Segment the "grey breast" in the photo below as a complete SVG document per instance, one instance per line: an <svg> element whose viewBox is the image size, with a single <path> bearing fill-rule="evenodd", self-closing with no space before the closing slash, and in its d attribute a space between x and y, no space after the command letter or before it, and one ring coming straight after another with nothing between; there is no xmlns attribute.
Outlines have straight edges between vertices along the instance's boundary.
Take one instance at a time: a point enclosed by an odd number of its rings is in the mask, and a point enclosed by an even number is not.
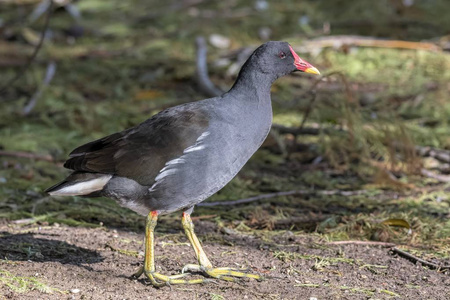
<svg viewBox="0 0 450 300"><path fill-rule="evenodd" d="M165 213L176 211L183 208L189 208L204 200L222 188L234 177L262 143L270 130L272 115L270 99L262 104L248 103L240 101L238 106L234 101L226 101L230 99L217 98L211 105L209 110L210 116L210 122L208 128L199 136L194 144L184 150L182 155L167 162L156 177L153 186L149 188L151 206Z"/></svg>

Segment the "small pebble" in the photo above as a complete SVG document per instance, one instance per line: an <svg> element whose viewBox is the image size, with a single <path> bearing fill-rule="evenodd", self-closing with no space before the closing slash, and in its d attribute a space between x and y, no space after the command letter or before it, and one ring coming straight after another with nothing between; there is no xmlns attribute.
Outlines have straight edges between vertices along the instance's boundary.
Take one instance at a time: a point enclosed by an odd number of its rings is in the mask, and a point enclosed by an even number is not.
<svg viewBox="0 0 450 300"><path fill-rule="evenodd" d="M209 36L209 42L215 47L221 49L226 49L230 47L231 43L230 39L224 36L217 34L213 34Z"/></svg>
<svg viewBox="0 0 450 300"><path fill-rule="evenodd" d="M267 1L263 0L258 0L260 1L256 1L254 5L255 9L259 11L264 11L268 9L269 7L269 3Z"/></svg>
<svg viewBox="0 0 450 300"><path fill-rule="evenodd" d="M78 289L71 289L70 292L74 294L76 294L80 292L80 290Z"/></svg>

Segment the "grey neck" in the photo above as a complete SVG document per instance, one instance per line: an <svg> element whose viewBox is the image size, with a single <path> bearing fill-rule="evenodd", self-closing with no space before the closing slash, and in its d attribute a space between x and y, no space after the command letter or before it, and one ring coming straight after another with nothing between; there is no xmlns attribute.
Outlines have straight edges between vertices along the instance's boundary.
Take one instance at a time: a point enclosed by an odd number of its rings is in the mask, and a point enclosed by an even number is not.
<svg viewBox="0 0 450 300"><path fill-rule="evenodd" d="M258 101L270 100L270 91L272 83L277 79L273 74L269 74L260 72L253 72L247 71L243 69L239 75L235 83L228 93L234 95L245 95L248 101Z"/></svg>

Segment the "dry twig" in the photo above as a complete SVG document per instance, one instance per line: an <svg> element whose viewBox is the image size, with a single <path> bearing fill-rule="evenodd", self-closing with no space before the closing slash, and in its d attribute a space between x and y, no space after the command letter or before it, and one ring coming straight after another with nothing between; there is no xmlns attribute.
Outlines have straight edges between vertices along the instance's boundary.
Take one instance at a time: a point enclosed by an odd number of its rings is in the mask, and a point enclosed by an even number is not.
<svg viewBox="0 0 450 300"><path fill-rule="evenodd" d="M327 134L342 133L346 133L346 131L342 129L331 127L322 128L310 127L296 128L298 127L287 127L283 125L277 124L273 124L272 127L274 129L279 133L282 134L303 135L318 135L322 132Z"/></svg>
<svg viewBox="0 0 450 300"><path fill-rule="evenodd" d="M304 126L312 110L314 102L315 102L317 93L316 89L319 83L320 83L326 78L336 75L340 77L343 82L345 86L346 93L350 102L352 102L353 98L351 92L348 82L345 76L342 72L338 71L334 71L319 77L320 78L316 79L310 88L297 98L298 99L305 97L307 95L311 95L311 98L305 111L300 127L296 131L294 128L294 132L302 132ZM294 103L296 102L298 101L294 101Z"/></svg>
<svg viewBox="0 0 450 300"><path fill-rule="evenodd" d="M435 263L430 262L415 256L409 253L399 249L397 247L393 247L391 250L392 252L400 255L401 256L414 261L417 262L421 263L421 264L429 267L434 269L441 270L450 270L450 265L439 265Z"/></svg>
<svg viewBox="0 0 450 300"><path fill-rule="evenodd" d="M336 190L313 191L311 190L293 190L289 191L278 192L260 195L248 198L231 201L224 201L201 203L197 204L197 206L205 206L209 207L214 206L227 206L243 204L257 201L271 198L283 196L298 195L308 195L312 194L329 195L336 195L349 196L358 195L368 192L365 190L346 191Z"/></svg>
<svg viewBox="0 0 450 300"><path fill-rule="evenodd" d="M195 220L209 219L217 217L217 215L215 214L211 215L208 215L194 216L190 218L194 221Z"/></svg>
<svg viewBox="0 0 450 300"><path fill-rule="evenodd" d="M318 51L315 49L332 48L336 48L361 47L390 48L401 49L423 50L434 51L442 50L439 46L433 43L425 42L416 42L397 40L387 40L383 39L359 36L353 36L342 35L338 36L323 37L312 40L306 41L303 46L302 51L307 52Z"/></svg>
<svg viewBox="0 0 450 300"><path fill-rule="evenodd" d="M442 162L450 163L450 151L436 148L419 146L415 146L415 149L417 153L421 156L434 158Z"/></svg>
<svg viewBox="0 0 450 300"><path fill-rule="evenodd" d="M196 57L196 80L200 89L203 93L209 97L215 97L221 95L223 91L216 87L210 79L208 74L207 59L207 47L205 39L200 36L196 38L196 46L197 50Z"/></svg>
<svg viewBox="0 0 450 300"><path fill-rule="evenodd" d="M395 247L395 244L391 243L384 242L370 241L361 241L353 240L355 241L349 240L347 241L339 241L329 242L326 244L331 245L361 245L372 246L391 247Z"/></svg>
<svg viewBox="0 0 450 300"><path fill-rule="evenodd" d="M23 158L27 158L31 159L40 160L51 162L53 162L55 161L53 157L49 155L44 155L27 152L20 152L4 151L0 150L0 156L6 156Z"/></svg>
<svg viewBox="0 0 450 300"><path fill-rule="evenodd" d="M46 73L43 81L41 85L23 109L22 112L23 115L26 116L32 111L36 104L42 93L47 87L50 83L54 76L56 71L56 63L51 61L48 65Z"/></svg>
<svg viewBox="0 0 450 300"><path fill-rule="evenodd" d="M450 176L437 174L429 170L425 169L421 169L421 173L422 175L436 180L440 182L446 183L450 182Z"/></svg>
<svg viewBox="0 0 450 300"><path fill-rule="evenodd" d="M28 60L24 66L21 71L20 71L11 79L4 84L0 89L0 94L1 94L8 88L12 85L19 79L23 76L37 56L37 55L42 47L49 24L50 18L53 8L53 0L50 0L50 3L46 17L44 27L42 30L41 34L40 39L33 53Z"/></svg>

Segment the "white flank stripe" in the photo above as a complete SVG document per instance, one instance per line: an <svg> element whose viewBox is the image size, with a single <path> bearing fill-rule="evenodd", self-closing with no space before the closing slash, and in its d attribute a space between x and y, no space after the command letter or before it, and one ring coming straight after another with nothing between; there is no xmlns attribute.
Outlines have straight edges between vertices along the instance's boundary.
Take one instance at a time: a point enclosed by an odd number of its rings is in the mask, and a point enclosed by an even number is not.
<svg viewBox="0 0 450 300"><path fill-rule="evenodd" d="M204 149L206 147L203 145L193 145L195 146L191 146L187 148L182 152L184 153L188 153Z"/></svg>
<svg viewBox="0 0 450 300"><path fill-rule="evenodd" d="M89 194L93 192L101 190L107 183L111 179L112 175L104 175L106 176L99 177L88 181L80 182L74 184L55 191L50 192L49 194L52 195L70 196L83 195Z"/></svg>
<svg viewBox="0 0 450 300"><path fill-rule="evenodd" d="M202 133L196 141L196 143L198 143L205 139L206 137L210 135L210 132L206 131L207 132Z"/></svg>
<svg viewBox="0 0 450 300"><path fill-rule="evenodd" d="M185 163L186 161L186 155L191 152L206 149L202 142L211 132L206 131L201 134L193 145L185 149L182 156L178 158L168 161L158 174L155 179L155 183L150 187L149 191L151 192L155 191L156 187L161 181L165 177L176 173L177 169L173 165Z"/></svg>
<svg viewBox="0 0 450 300"><path fill-rule="evenodd" d="M185 159L181 158L176 158L178 159L174 159L166 163L166 166L172 165L180 163L185 163Z"/></svg>
<svg viewBox="0 0 450 300"><path fill-rule="evenodd" d="M166 169L166 166L162 171L162 172L158 174L158 175L155 179L155 181L158 181L162 179L167 176L171 175L175 173L177 169ZM165 169L167 170L164 170Z"/></svg>

